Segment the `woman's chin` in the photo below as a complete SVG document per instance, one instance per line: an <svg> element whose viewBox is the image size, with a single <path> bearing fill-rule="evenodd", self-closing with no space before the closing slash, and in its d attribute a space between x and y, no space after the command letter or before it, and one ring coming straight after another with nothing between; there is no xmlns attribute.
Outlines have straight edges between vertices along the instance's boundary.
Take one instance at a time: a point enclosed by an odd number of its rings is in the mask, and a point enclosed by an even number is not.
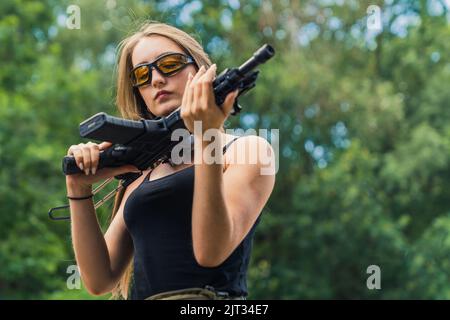
<svg viewBox="0 0 450 320"><path fill-rule="evenodd" d="M178 108L178 105L171 103L170 105L169 103L166 105L161 105L160 108L159 114L161 114L161 116L167 116L171 113Z"/></svg>

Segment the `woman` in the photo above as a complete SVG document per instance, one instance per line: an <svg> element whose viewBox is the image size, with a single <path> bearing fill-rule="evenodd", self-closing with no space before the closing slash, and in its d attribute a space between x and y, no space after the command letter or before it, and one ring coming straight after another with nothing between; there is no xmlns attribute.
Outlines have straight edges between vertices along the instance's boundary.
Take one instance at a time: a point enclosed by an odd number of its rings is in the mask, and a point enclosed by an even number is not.
<svg viewBox="0 0 450 320"><path fill-rule="evenodd" d="M238 151L250 155L258 148L267 151L273 158L273 151L265 139L254 136L235 137L224 133L223 126L238 92L230 92L220 109L215 103L212 88L212 81L216 74L216 69L198 42L186 33L172 26L156 22L148 22L137 32L121 42L118 66L117 105L123 117L130 119L164 117L181 105L181 115L186 126L199 143L195 145L205 148L211 143L223 147L224 151L233 143L234 148L230 148L227 153L217 155L220 161L208 164L204 161L185 164L161 163L152 170L145 170L141 176L116 196L111 223L106 233L102 234L96 216L91 195L93 184L113 176L138 170L132 166L96 170L100 151L112 146L109 142L72 145L67 152L85 173L66 176L67 193L70 201L73 247L84 285L91 294L100 295L112 292L115 297L138 299L246 299L246 275L250 254L252 237L261 212L273 189L275 176L261 174L261 162L240 164L232 162ZM203 141L202 134L208 129L219 130L218 139L213 142ZM201 121L201 132L194 132L194 121ZM201 154L197 146L194 155Z"/></svg>

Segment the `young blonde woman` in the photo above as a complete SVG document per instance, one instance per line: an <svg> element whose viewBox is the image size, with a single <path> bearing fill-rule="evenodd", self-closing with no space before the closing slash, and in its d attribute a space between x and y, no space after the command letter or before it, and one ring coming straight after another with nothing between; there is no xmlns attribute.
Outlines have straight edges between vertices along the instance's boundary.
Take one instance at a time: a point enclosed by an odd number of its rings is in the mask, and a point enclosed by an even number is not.
<svg viewBox="0 0 450 320"><path fill-rule="evenodd" d="M252 238L262 210L274 187L275 175L261 175L262 162L244 164L233 161L238 150L247 154L263 149L273 158L273 150L266 140L255 136L238 137L225 134L223 126L238 92L230 93L220 109L215 103L211 84L216 74L216 69L198 42L182 30L160 22L147 22L138 31L121 42L117 73L117 105L123 117L134 120L166 116L179 107L186 127L194 134L194 121L201 121L202 131L195 133L196 145L206 148L210 143L219 143L224 152L216 156L221 160L209 164L205 161L173 165L169 162L162 163L152 170L144 170L142 176L116 195L111 223L106 233L101 233L91 195L93 184L115 175L138 170L132 166L96 170L100 151L112 146L109 142L72 145L66 154L74 156L77 164L85 173L66 176L67 193L70 203L73 248L84 286L93 295L112 293L114 297L129 299L243 299L247 296L246 273L250 257ZM202 134L209 129L220 130L217 141L203 141ZM225 152L232 142L234 147Z"/></svg>

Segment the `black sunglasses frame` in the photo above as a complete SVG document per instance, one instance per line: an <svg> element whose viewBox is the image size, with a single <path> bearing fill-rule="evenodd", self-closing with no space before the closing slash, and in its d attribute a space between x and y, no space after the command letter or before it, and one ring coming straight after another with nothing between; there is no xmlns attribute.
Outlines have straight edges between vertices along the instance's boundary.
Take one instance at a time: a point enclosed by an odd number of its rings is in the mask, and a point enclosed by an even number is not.
<svg viewBox="0 0 450 320"><path fill-rule="evenodd" d="M158 58L152 62L148 63L143 63L138 65L133 68L130 75L130 79L133 87L136 88L146 85L151 83L152 79L152 69L156 69L161 75L168 77L172 76L176 74L182 70L190 64L194 64L198 67L195 61L191 56L181 53L174 52L170 52ZM180 55L186 58L187 62L182 66L178 69L168 73L166 73L159 69L158 65L157 65L160 60L173 55ZM135 77L134 73L136 69L144 66L148 66L148 80L140 84L133 84L137 81L134 81Z"/></svg>

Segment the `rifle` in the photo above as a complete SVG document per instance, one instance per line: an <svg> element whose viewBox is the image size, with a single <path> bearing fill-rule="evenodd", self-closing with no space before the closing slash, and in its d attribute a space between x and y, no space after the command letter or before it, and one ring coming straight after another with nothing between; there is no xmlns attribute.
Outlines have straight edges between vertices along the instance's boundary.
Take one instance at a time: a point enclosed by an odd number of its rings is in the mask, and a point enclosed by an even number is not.
<svg viewBox="0 0 450 320"><path fill-rule="evenodd" d="M98 169L109 167L118 167L132 164L140 170L152 169L161 163L170 160L172 149L180 142L171 140L173 132L177 129L186 129L180 113L181 106L167 116L149 120L143 119L139 121L125 119L109 115L103 112L98 113L80 123L79 130L81 137L102 141L108 141L114 143L109 149L100 152ZM228 68L224 70L217 76L212 85L216 104L220 107L229 93L238 89L238 93L230 115L236 115L243 109L238 103L238 97L244 94L254 87L260 70L254 70L258 65L264 63L274 55L275 51L272 46L265 44L254 53L252 57L237 68ZM106 180L93 191L94 195L114 178L121 180L119 186L94 205L96 209L109 199L121 188L126 187L143 174L130 172L112 177ZM68 175L83 173L78 167L73 156L65 156L62 163L63 174ZM55 217L52 212L70 207L68 205L51 208L48 214L52 220L63 220L70 219L70 217Z"/></svg>

